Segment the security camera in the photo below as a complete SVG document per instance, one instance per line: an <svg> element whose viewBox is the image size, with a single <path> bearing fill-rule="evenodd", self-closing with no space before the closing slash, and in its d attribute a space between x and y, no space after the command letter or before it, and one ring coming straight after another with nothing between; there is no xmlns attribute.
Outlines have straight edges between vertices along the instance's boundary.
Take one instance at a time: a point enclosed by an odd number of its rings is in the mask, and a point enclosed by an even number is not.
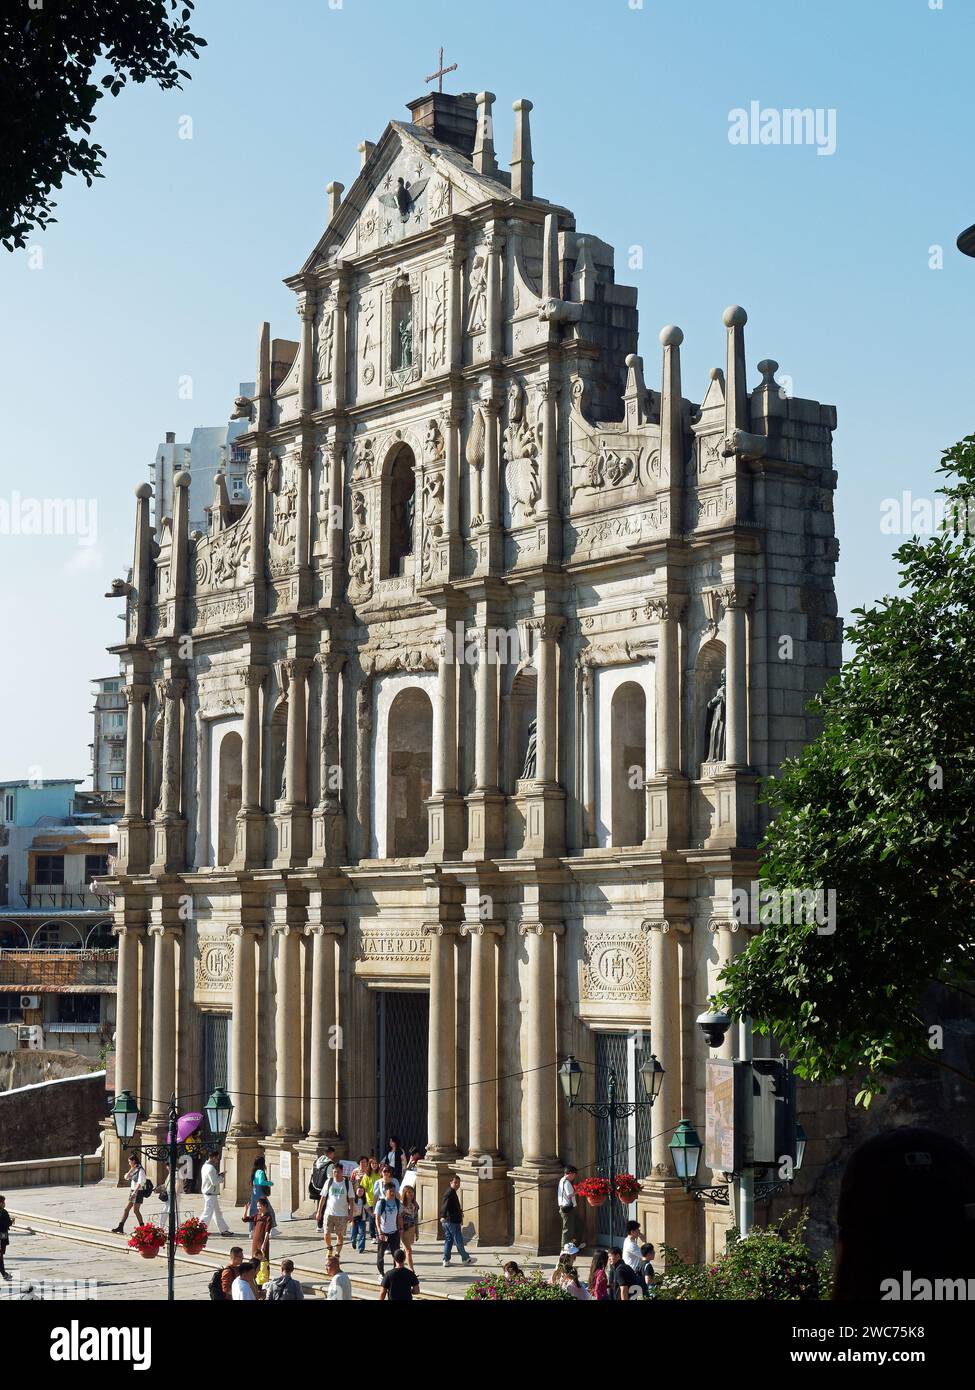
<svg viewBox="0 0 975 1390"><path fill-rule="evenodd" d="M713 1049L721 1045L730 1026L732 1021L729 1015L722 1011L707 1010L698 1016L696 1022L703 1032L709 1047Z"/></svg>

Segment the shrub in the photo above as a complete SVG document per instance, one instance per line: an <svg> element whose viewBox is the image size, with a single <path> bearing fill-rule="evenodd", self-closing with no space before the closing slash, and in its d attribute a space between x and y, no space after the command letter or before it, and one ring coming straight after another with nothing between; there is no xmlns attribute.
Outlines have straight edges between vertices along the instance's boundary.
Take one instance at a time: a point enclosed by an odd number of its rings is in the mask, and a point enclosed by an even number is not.
<svg viewBox="0 0 975 1390"><path fill-rule="evenodd" d="M499 1272L487 1274L475 1280L464 1293L465 1301L575 1301L571 1294L547 1281L542 1271L536 1270L517 1280L509 1281Z"/></svg>
<svg viewBox="0 0 975 1390"><path fill-rule="evenodd" d="M802 1239L805 1218L801 1218L789 1232L783 1229L789 1218L785 1217L767 1228L756 1228L743 1238L733 1228L727 1249L713 1261L704 1265L687 1264L673 1248L663 1246L667 1267L656 1283L656 1298L668 1300L709 1300L811 1301L828 1298L831 1277L828 1257L817 1262Z"/></svg>

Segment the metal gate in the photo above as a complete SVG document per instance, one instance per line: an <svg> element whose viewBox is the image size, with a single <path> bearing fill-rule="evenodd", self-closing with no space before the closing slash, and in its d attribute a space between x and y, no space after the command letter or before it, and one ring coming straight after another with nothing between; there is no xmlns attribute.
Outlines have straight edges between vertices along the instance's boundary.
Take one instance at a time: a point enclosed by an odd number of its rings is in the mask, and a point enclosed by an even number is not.
<svg viewBox="0 0 975 1390"><path fill-rule="evenodd" d="M596 1033L596 1059L595 1100L607 1100L610 1070L615 1074L617 1100L647 1100L638 1068L651 1052L649 1034L605 1033ZM649 1174L651 1161L652 1110L645 1107L629 1118L617 1120L614 1127L616 1173L629 1172L638 1177ZM596 1119L596 1173L610 1178L610 1120ZM621 1245L623 1229L630 1210L614 1202L614 1242ZM610 1207L609 1202L599 1209L599 1242L608 1243Z"/></svg>
<svg viewBox="0 0 975 1390"><path fill-rule="evenodd" d="M376 1035L377 1039L377 1154L387 1152L389 1136L396 1135L407 1154L412 1146L425 1147L427 1131L429 994L397 991L379 991L377 995Z"/></svg>
<svg viewBox="0 0 975 1390"><path fill-rule="evenodd" d="M216 1086L227 1088L229 1084L229 1074L230 1016L225 1014L207 1013L202 1016L203 1039L203 1063L202 1067L203 1095L200 1099L200 1104L190 1108L202 1110Z"/></svg>

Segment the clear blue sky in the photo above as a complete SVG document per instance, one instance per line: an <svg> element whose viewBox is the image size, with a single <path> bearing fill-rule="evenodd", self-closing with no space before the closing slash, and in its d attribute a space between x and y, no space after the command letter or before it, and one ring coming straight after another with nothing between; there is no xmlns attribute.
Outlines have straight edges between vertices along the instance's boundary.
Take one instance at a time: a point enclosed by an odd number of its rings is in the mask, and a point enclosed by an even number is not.
<svg viewBox="0 0 975 1390"><path fill-rule="evenodd" d="M225 420L239 381L253 376L257 322L268 317L277 336L298 336L293 300L280 281L298 268L322 231L326 182L356 177L358 140L374 138L421 92L441 42L459 67L446 89L495 91L497 150L507 165L514 97L531 97L536 191L573 207L579 227L617 245L619 279L639 285L643 350L650 382L659 380L658 328L671 321L684 328L684 393L698 400L723 352L722 309L733 301L748 308L747 362L776 357L797 394L836 404L841 613L892 589L895 539L880 532L880 501L904 490L930 497L940 450L975 427L973 324L975 265L954 251L954 236L975 219L972 110L975 3L954 0L820 0L622 0L492 0L491 5L387 0L201 0L194 25L210 43L182 93L134 87L101 103L94 136L107 150L106 177L90 190L76 180L62 192L56 225L35 238L44 266L0 252L3 495L97 499L98 543L82 549L71 538L0 536L0 619L4 636L0 776L88 776L89 678L112 670L104 648L122 635L116 604L100 596L131 560L133 493L167 428L186 438L193 426ZM808 147L736 146L728 142L729 111L757 100L764 107L836 108L837 152L828 158ZM625 247L645 247L644 270L626 271ZM929 269L929 246L944 246L944 269ZM193 140L179 139L181 116L193 118ZM179 398L182 376L192 377L193 400Z"/></svg>

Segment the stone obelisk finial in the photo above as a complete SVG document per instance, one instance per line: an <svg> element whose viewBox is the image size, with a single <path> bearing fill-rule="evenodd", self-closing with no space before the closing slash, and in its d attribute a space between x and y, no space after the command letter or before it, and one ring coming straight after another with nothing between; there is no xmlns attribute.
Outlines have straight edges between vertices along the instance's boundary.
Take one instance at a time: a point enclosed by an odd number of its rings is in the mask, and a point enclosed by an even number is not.
<svg viewBox="0 0 975 1390"><path fill-rule="evenodd" d="M472 161L475 169L479 174L494 175L498 168L494 144L492 108L496 98L494 93L484 91L477 94L477 128Z"/></svg>
<svg viewBox="0 0 975 1390"><path fill-rule="evenodd" d="M513 108L515 119L511 168L511 186L513 195L517 198L527 201L533 198L533 164L529 114L534 104L528 99L520 98L513 102Z"/></svg>

